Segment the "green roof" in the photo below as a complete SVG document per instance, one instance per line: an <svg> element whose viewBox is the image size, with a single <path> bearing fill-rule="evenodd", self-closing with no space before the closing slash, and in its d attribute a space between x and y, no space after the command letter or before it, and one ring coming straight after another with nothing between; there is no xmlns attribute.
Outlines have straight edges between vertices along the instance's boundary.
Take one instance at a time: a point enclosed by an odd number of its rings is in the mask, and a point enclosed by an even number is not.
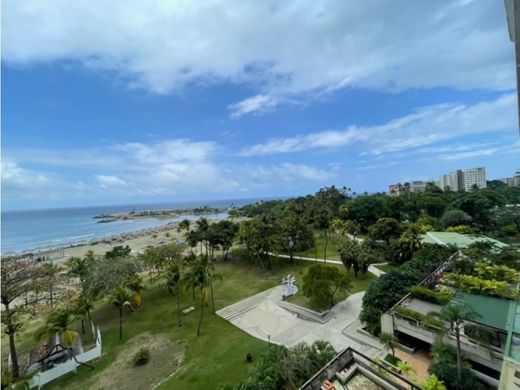
<svg viewBox="0 0 520 390"><path fill-rule="evenodd" d="M460 302L468 305L478 314L475 318L471 318L470 321L480 324L498 329L507 332L507 326L509 315L509 309L512 301L510 300L487 296L471 294L458 291L447 306L453 302Z"/></svg>
<svg viewBox="0 0 520 390"><path fill-rule="evenodd" d="M504 243L486 236L480 235L461 234L453 232L428 232L422 236L421 241L425 243L437 244L446 246L451 245L455 246L459 248L466 248L472 244L476 242L489 242L495 245L500 248L506 247L509 245Z"/></svg>

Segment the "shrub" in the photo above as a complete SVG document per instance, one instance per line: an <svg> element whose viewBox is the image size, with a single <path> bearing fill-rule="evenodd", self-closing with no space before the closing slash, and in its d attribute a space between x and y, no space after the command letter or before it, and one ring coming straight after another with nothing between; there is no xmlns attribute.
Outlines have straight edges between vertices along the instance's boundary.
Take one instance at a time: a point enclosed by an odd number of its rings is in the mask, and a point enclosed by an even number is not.
<svg viewBox="0 0 520 390"><path fill-rule="evenodd" d="M145 365L149 361L150 357L150 352L148 348L142 348L134 355L133 360L133 362L135 366L141 365Z"/></svg>
<svg viewBox="0 0 520 390"><path fill-rule="evenodd" d="M443 327L444 323L442 320L423 315L423 314L414 310L399 306L394 309L394 313L397 313L398 316L402 316L417 321L423 328L434 331L437 331Z"/></svg>
<svg viewBox="0 0 520 390"><path fill-rule="evenodd" d="M395 357L391 354L387 354L384 359L386 361L391 364L395 366L397 366L397 363L401 361L402 360L397 357Z"/></svg>
<svg viewBox="0 0 520 390"><path fill-rule="evenodd" d="M473 234L475 233L474 229L469 226L465 225L458 225L456 226L451 226L446 229L447 232L453 232L463 234Z"/></svg>
<svg viewBox="0 0 520 390"><path fill-rule="evenodd" d="M423 287L412 287L411 292L412 296L425 301L441 305L448 303L452 296L452 293L449 291L443 290L445 291L433 291L427 288Z"/></svg>
<svg viewBox="0 0 520 390"><path fill-rule="evenodd" d="M454 284L461 290L468 293L477 294L481 294L509 299L514 299L518 296L516 289L506 282L504 281L482 279L476 276L468 275L463 275L452 273L447 273L445 276L446 280Z"/></svg>

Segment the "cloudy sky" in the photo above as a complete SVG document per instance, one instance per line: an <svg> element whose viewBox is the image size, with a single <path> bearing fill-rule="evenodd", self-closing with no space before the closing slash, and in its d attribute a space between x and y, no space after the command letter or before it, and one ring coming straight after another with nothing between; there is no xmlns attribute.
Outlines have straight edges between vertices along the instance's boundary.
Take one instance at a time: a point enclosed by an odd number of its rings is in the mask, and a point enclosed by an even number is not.
<svg viewBox="0 0 520 390"><path fill-rule="evenodd" d="M389 183L435 178L453 169L486 166L489 178L511 176L520 165L520 143L517 121L513 44L509 41L503 2L460 0L447 1L386 0L344 1L194 1L140 0L115 1L3 0L2 5L2 202L4 209L31 208L179 200L201 200L309 194L326 185L348 186L359 192L384 191Z"/></svg>

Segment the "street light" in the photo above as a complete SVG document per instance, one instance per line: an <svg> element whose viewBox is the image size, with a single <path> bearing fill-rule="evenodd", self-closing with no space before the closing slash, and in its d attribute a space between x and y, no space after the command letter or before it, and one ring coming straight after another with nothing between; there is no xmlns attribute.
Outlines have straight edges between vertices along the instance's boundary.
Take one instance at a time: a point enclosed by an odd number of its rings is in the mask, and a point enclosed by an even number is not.
<svg viewBox="0 0 520 390"><path fill-rule="evenodd" d="M270 345L271 335L269 334L267 335L268 341L268 351L270 351Z"/></svg>

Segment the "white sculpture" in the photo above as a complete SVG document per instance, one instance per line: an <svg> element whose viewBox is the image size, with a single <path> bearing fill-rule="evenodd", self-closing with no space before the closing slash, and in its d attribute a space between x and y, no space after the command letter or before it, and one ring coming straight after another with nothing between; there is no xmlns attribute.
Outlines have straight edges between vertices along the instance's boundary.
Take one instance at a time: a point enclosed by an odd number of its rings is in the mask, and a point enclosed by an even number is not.
<svg viewBox="0 0 520 390"><path fill-rule="evenodd" d="M284 297L288 297L294 295L298 290L297 286L295 285L296 281L295 277L288 274L287 276L282 279L282 285L284 285L285 289Z"/></svg>

